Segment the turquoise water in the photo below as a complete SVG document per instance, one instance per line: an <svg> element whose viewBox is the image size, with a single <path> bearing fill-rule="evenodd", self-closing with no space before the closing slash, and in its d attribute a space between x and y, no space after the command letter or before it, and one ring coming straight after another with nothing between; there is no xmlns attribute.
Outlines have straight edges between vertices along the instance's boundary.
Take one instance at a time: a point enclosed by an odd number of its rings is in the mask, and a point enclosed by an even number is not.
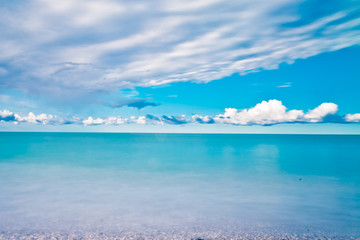
<svg viewBox="0 0 360 240"><path fill-rule="evenodd" d="M223 228L232 231L251 229L266 231L320 232L347 235L360 234L360 136L322 135L258 135L214 134L140 134L80 133L0 133L0 230L29 230L33 229L54 230L82 230L97 229L107 231L120 231L126 229L151 229L195 227L205 229Z"/></svg>

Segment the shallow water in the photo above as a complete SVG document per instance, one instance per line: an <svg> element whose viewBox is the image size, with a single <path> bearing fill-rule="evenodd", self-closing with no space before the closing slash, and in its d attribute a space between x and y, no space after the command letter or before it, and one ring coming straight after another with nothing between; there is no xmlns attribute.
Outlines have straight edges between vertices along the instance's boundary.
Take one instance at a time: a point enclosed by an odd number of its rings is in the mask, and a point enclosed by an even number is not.
<svg viewBox="0 0 360 240"><path fill-rule="evenodd" d="M261 231L316 232L354 236L360 233L360 136L322 135L260 135L216 134L130 134L86 133L0 133L0 230L31 230L62 231L85 230L114 231L156 229L184 229L195 228L204 230L217 228L232 232L256 230Z"/></svg>

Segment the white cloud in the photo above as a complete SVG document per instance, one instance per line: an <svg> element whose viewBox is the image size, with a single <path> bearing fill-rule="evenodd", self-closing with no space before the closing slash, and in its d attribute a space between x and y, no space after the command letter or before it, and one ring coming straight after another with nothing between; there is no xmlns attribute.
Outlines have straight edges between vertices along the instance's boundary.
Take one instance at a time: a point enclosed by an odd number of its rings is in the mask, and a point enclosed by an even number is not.
<svg viewBox="0 0 360 240"><path fill-rule="evenodd" d="M254 124L267 125L279 123L288 122L286 123L296 122L304 118L304 113L300 110L294 110L288 111L281 101L275 100L270 100L268 101L263 101L252 108L240 110L240 111L234 108L226 108L224 114L218 115L214 118L216 122L228 124L243 125L250 125Z"/></svg>
<svg viewBox="0 0 360 240"><path fill-rule="evenodd" d="M213 120L217 123L240 125L269 125L281 123L292 123L296 122L301 123L310 123L323 122L325 117L331 115L336 114L338 110L338 106L333 103L322 103L321 105L305 114L302 110L289 110L283 105L281 101L277 100L271 100L267 101L263 101L252 108L239 110L234 108L226 108L224 114L217 115ZM201 119L198 115L196 118Z"/></svg>
<svg viewBox="0 0 360 240"><path fill-rule="evenodd" d="M314 109L309 111L304 117L307 121L312 122L320 122L326 116L330 114L334 114L338 111L338 107L336 104L332 103L322 103L321 105Z"/></svg>
<svg viewBox="0 0 360 240"><path fill-rule="evenodd" d="M118 125L126 123L128 123L128 119L119 117L98 118L95 119L94 120L91 116L86 119L82 121L82 122L84 126L93 125L104 125L102 124L109 125Z"/></svg>
<svg viewBox="0 0 360 240"><path fill-rule="evenodd" d="M132 1L98 0L65 0L60 2L53 0L31 0L19 5L17 1L6 3L0 7L0 60L6 61L15 72L22 72L20 77L5 79L7 87L52 94L57 91L111 91L121 88L158 85L174 82L187 81L207 82L237 73L243 74L264 69L272 69L284 62L292 63L296 59L309 57L323 52L332 51L360 43L360 30L355 26L360 20L350 13L360 9L355 6L328 12L316 18L307 18L297 11L302 1L280 0L234 1L204 0L180 1L176 0ZM286 8L290 11L280 11Z"/></svg>
<svg viewBox="0 0 360 240"><path fill-rule="evenodd" d="M0 122L11 121L15 121L15 117L14 113L8 110L5 110L1 111L0 109Z"/></svg>
<svg viewBox="0 0 360 240"><path fill-rule="evenodd" d="M213 117L209 116L194 115L192 116L192 120L193 122L204 123L213 123L215 122Z"/></svg>
<svg viewBox="0 0 360 240"><path fill-rule="evenodd" d="M94 125L100 125L105 123L105 121L104 120L100 118L94 119L90 116L91 117L87 117L89 118L84 120L81 122L85 125L83 126Z"/></svg>
<svg viewBox="0 0 360 240"><path fill-rule="evenodd" d="M145 116L141 116L137 118L135 117L131 117L131 120L136 123L139 124L143 125L147 123L147 118Z"/></svg>
<svg viewBox="0 0 360 240"><path fill-rule="evenodd" d="M47 125L50 124L63 124L68 123L61 118L58 118L57 116L49 114L44 114L44 113L37 115L31 112L26 115L27 116L22 116L16 113L14 113L8 110L2 110L4 111L0 111L0 122L12 122L17 124L18 123L31 123Z"/></svg>
<svg viewBox="0 0 360 240"><path fill-rule="evenodd" d="M146 124L169 124L180 125L192 123L211 124L253 125L270 125L284 123L322 123L327 122L326 117L337 113L338 109L337 105L333 103L323 103L317 107L309 111L305 114L302 110L289 110L283 105L281 101L273 99L275 100L263 101L251 108L245 109L226 108L224 114L219 114L214 117L210 116L193 115L191 119L187 119L185 115L175 116L167 116L157 117L150 115L137 117L133 116L128 119L119 117L100 118L94 119L90 117L82 122L85 125L91 125L108 124L115 125L127 123ZM348 114L345 119L349 122L360 122L360 115L355 114L353 115ZM338 123L343 123L343 117L339 116L337 119ZM354 119L358 116L358 120Z"/></svg>
<svg viewBox="0 0 360 240"><path fill-rule="evenodd" d="M123 124L128 122L128 119L119 117L109 117L105 119L105 123L108 124L116 125Z"/></svg>
<svg viewBox="0 0 360 240"><path fill-rule="evenodd" d="M176 125L182 125L194 123L207 124L219 124L244 125L269 125L285 123L324 123L328 122L337 123L342 123L351 122L355 123L360 122L360 113L350 114L343 116L336 115L338 111L338 106L333 103L323 103L317 107L305 113L301 110L288 110L281 101L273 99L268 101L263 101L257 104L253 108L244 109L226 108L224 113L213 116L209 116L193 115L189 120L185 115L173 116L167 116L157 117L152 115L123 117L119 116L113 116L101 118L94 118L91 116L83 119L75 116L69 119L64 118L60 118L54 115L44 113L37 115L31 112L28 115L22 116L7 110L0 111L0 122L27 123L50 125L75 124L81 124L85 126L98 125L111 125L134 124L156 124L163 125L167 124Z"/></svg>
<svg viewBox="0 0 360 240"><path fill-rule="evenodd" d="M52 0L35 0L35 5L42 6L41 10L43 10L42 14L50 14L54 16L60 17L64 17L68 21L80 27L87 26L91 26L115 15L122 14L126 11L126 7L119 2L118 1L106 0L99 1L95 0L64 0L60 1Z"/></svg>
<svg viewBox="0 0 360 240"><path fill-rule="evenodd" d="M17 114L15 114L16 123L17 122L23 122L41 124L45 125L52 124L62 124L63 122L63 120L61 119L57 119L57 117L53 115L49 114L44 114L44 113L37 115L33 114L35 113L30 112L27 116L21 116Z"/></svg>
<svg viewBox="0 0 360 240"><path fill-rule="evenodd" d="M291 87L292 82L291 84L291 82L287 82L285 83L276 87L280 88L286 88Z"/></svg>
<svg viewBox="0 0 360 240"><path fill-rule="evenodd" d="M97 118L95 119L91 116L86 119L82 120L82 124L85 126L94 125L116 125L127 124L131 123L142 124L142 125L147 124L148 120L146 116L139 116L141 117L132 116L129 118L123 118L120 116L113 117L115 116L113 116L105 118Z"/></svg>
<svg viewBox="0 0 360 240"><path fill-rule="evenodd" d="M85 126L94 125L109 125L132 124L138 124L142 125L149 124L155 124L164 125L164 124L181 125L186 124L192 121L186 119L186 115L176 116L168 116L156 117L151 115L147 115L145 116L131 116L128 118L123 118L119 116L116 117L98 118L95 119L91 116L86 119L82 120L82 124Z"/></svg>
<svg viewBox="0 0 360 240"><path fill-rule="evenodd" d="M360 113L355 113L357 114L348 114L345 116L345 120L348 122L360 122Z"/></svg>

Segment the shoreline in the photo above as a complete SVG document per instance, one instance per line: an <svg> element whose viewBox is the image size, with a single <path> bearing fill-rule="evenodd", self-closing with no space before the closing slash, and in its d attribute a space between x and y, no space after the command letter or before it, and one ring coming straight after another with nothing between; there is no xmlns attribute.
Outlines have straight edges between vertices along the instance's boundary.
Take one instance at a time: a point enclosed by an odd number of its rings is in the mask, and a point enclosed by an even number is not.
<svg viewBox="0 0 360 240"><path fill-rule="evenodd" d="M88 240L108 240L112 239L123 240L133 239L144 240L158 240L162 239L166 240L170 239L175 240L189 239L194 240L225 240L229 239L244 240L286 240L342 240L359 240L359 236L338 235L334 234L296 233L272 232L266 233L262 232L258 233L252 232L208 232L198 231L200 232L179 231L175 230L171 231L157 231L157 230L145 232L127 231L120 231L116 233L108 233L100 231L94 232L62 231L0 231L0 240L70 240L81 240L79 239Z"/></svg>

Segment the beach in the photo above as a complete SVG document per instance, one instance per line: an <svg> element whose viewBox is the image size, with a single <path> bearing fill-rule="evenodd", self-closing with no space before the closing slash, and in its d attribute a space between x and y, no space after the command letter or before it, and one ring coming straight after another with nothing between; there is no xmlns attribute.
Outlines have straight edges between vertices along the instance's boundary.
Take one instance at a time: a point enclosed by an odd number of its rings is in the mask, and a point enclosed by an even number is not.
<svg viewBox="0 0 360 240"><path fill-rule="evenodd" d="M35 240L58 240L62 239L67 240L78 240L82 239L97 240L146 240L144 239L153 240L159 239L170 240L181 240L185 239L192 240L247 240L284 240L282 239L291 240L357 240L360 238L346 236L332 235L303 234L269 233L241 233L205 232L178 232L174 231L166 232L153 230L153 232L144 233L128 232L125 231L117 234L112 234L100 232L83 233L55 232L19 232L15 233L11 232L4 232L0 234L0 239L3 240Z"/></svg>

